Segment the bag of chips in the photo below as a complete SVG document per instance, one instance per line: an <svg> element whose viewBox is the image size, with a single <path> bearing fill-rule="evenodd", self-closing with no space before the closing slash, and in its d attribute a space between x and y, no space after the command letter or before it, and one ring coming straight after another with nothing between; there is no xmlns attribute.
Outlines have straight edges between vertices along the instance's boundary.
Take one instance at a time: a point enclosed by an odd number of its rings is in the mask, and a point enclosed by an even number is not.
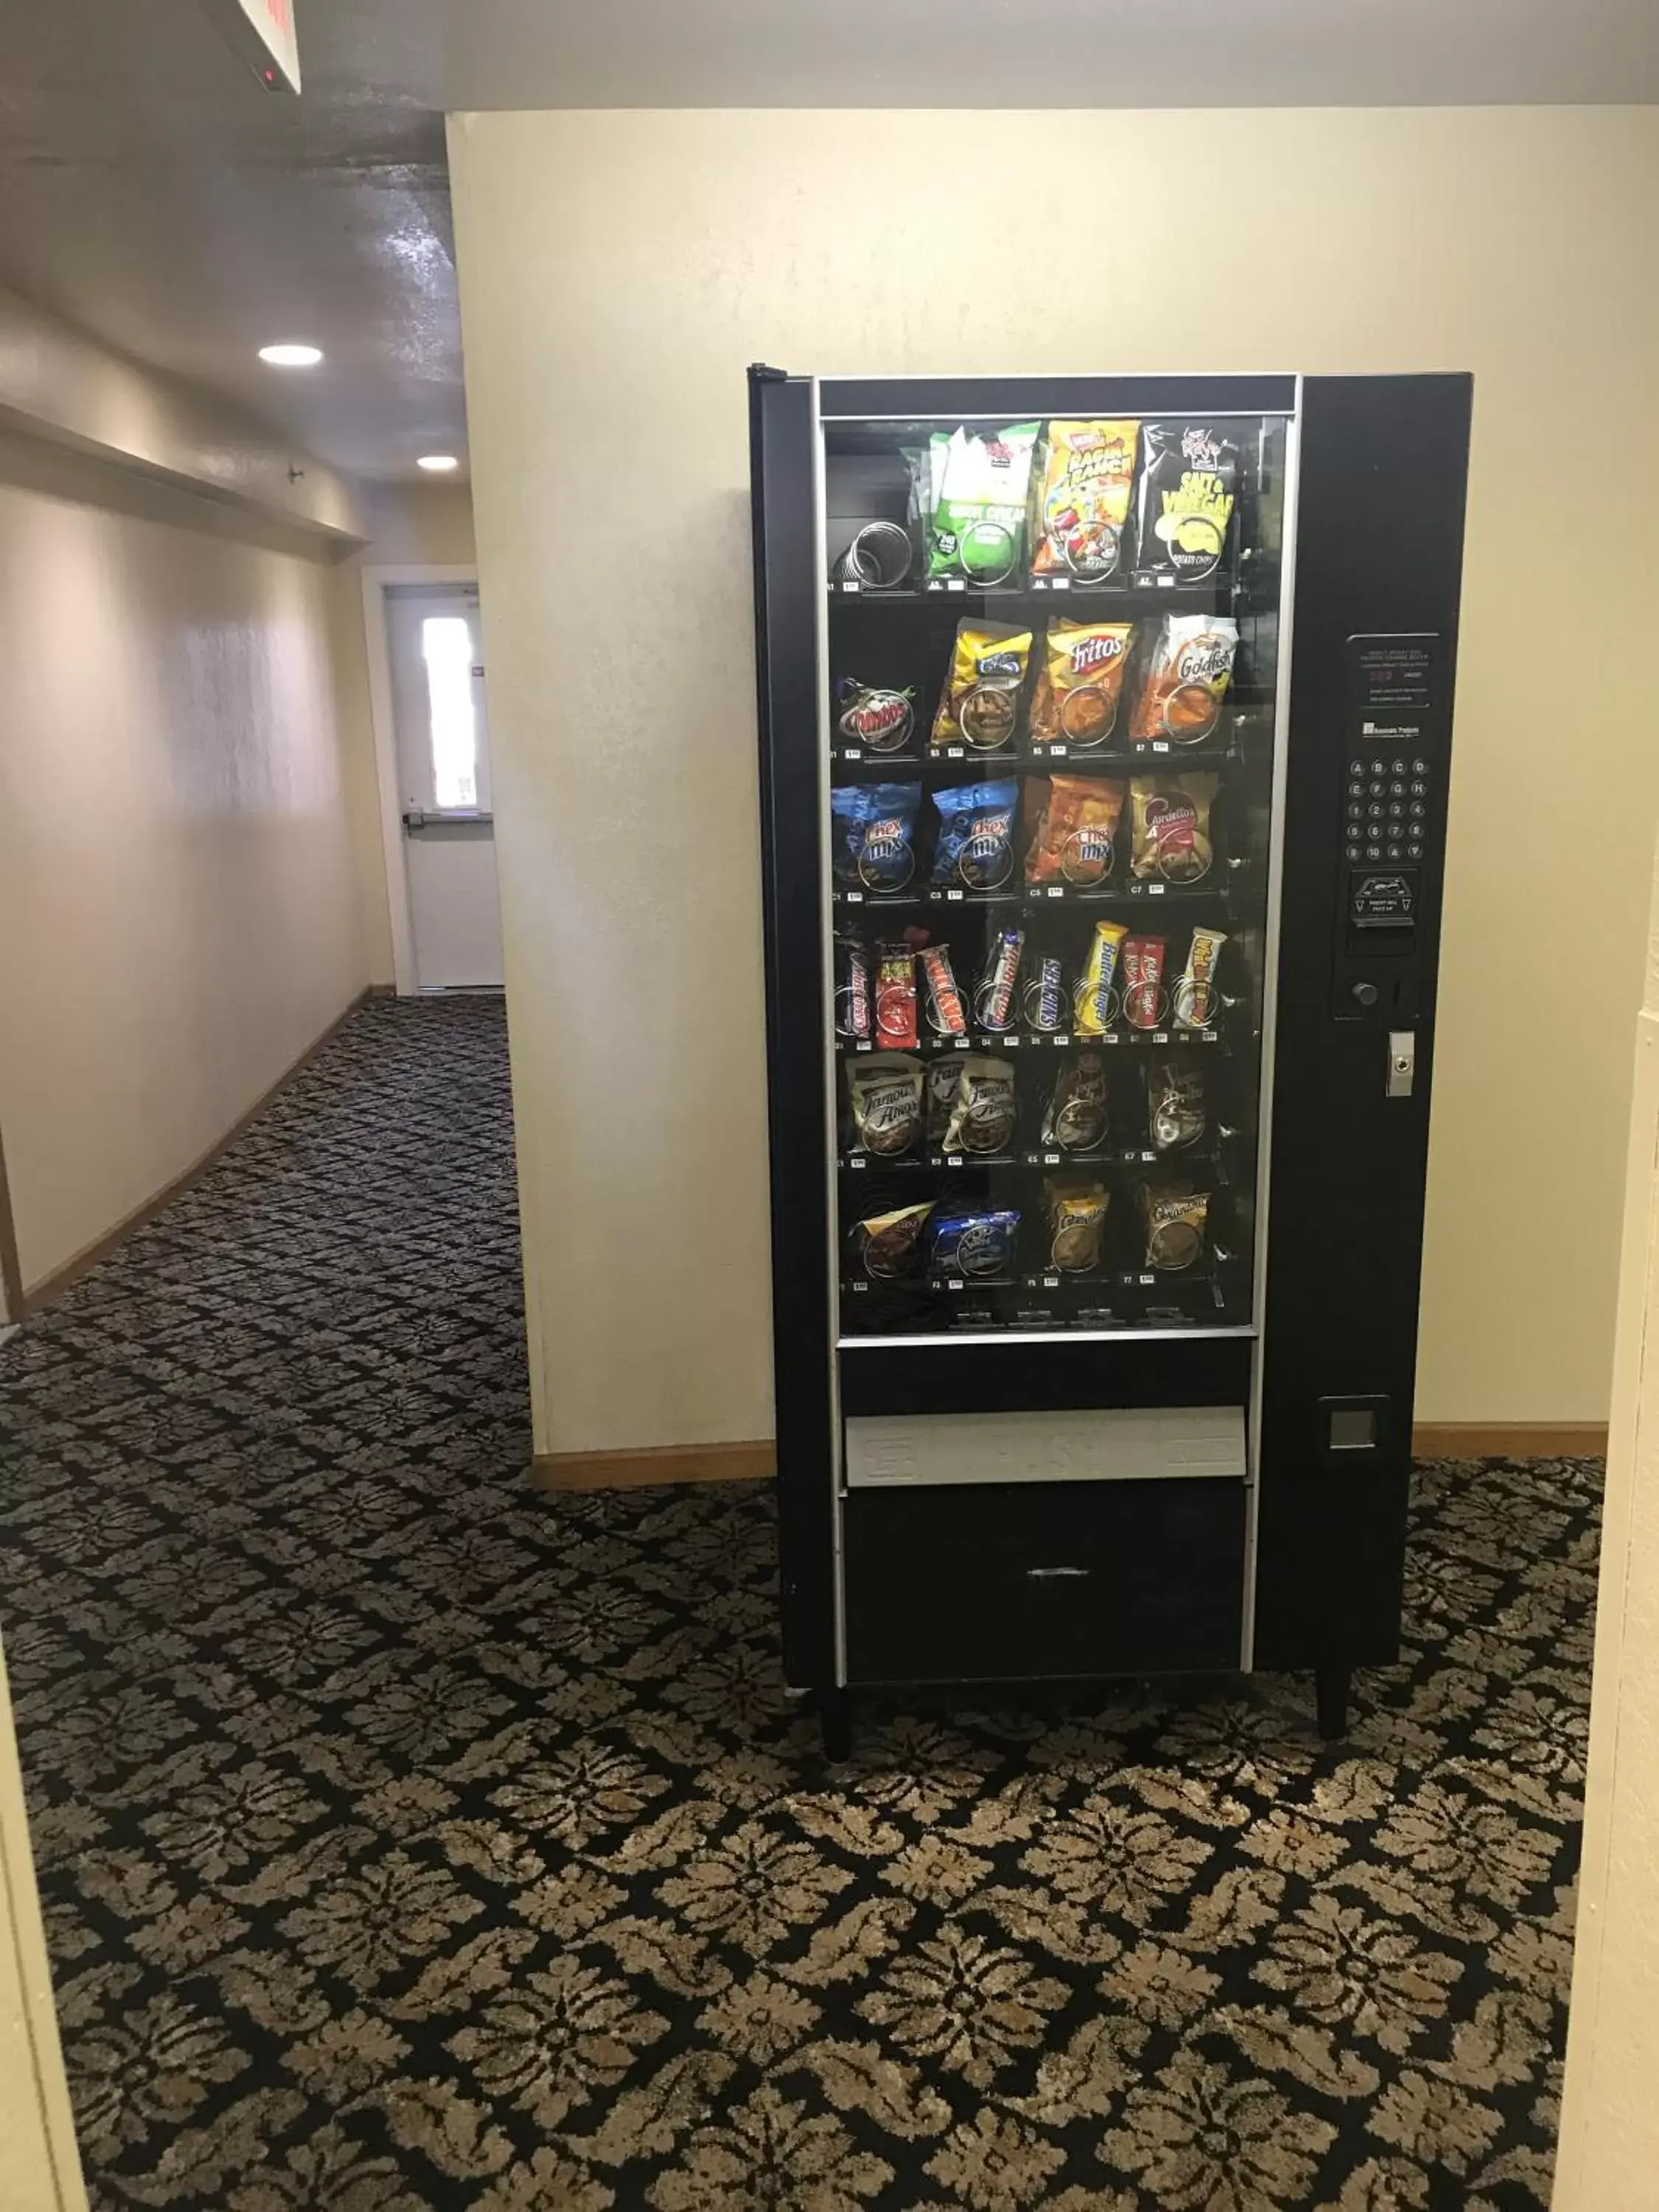
<svg viewBox="0 0 1659 2212"><path fill-rule="evenodd" d="M943 1145L946 1152L1000 1153L1009 1149L1018 1121L1014 1071L1012 1064L1000 1058L971 1054L962 1056L957 1097Z"/></svg>
<svg viewBox="0 0 1659 2212"><path fill-rule="evenodd" d="M1209 1196L1179 1187L1160 1187L1150 1184L1142 1187L1141 1200L1146 1231L1145 1266L1170 1273L1190 1268L1203 1257Z"/></svg>
<svg viewBox="0 0 1659 2212"><path fill-rule="evenodd" d="M1001 583L1020 568L1024 552L1032 460L1039 427L1034 421L990 431L961 426L947 440L928 539L929 576L963 576L982 586Z"/></svg>
<svg viewBox="0 0 1659 2212"><path fill-rule="evenodd" d="M1018 795L1018 782L1010 779L973 785L948 787L932 793L940 825L934 851L932 880L936 886L956 884L975 892L999 889L1011 878L1014 866L1013 818Z"/></svg>
<svg viewBox="0 0 1659 2212"><path fill-rule="evenodd" d="M1034 742L1063 742L1082 750L1105 743L1116 726L1124 676L1135 627L1133 623L1078 623L1058 621L1050 623L1044 637L1038 678L1030 716L1030 734Z"/></svg>
<svg viewBox="0 0 1659 2212"><path fill-rule="evenodd" d="M1172 1055L1149 1057L1146 1071L1148 1134L1153 1149L1163 1153L1181 1149L1197 1142L1205 1133L1204 1081L1201 1070L1189 1060Z"/></svg>
<svg viewBox="0 0 1659 2212"><path fill-rule="evenodd" d="M1060 1066L1044 1117L1042 1133L1043 1144L1073 1152L1094 1150L1105 1141L1109 1123L1108 1095L1105 1060L1098 1051L1082 1051Z"/></svg>
<svg viewBox="0 0 1659 2212"><path fill-rule="evenodd" d="M933 1219L932 1264L935 1272L983 1278L1006 1274L1012 1268L1021 1216L1018 1210L954 1206L938 1210Z"/></svg>
<svg viewBox="0 0 1659 2212"><path fill-rule="evenodd" d="M1158 878L1175 885L1195 883L1209 873L1214 856L1208 816L1218 780L1213 773L1193 772L1175 775L1134 777L1129 786L1133 808L1132 872L1138 879Z"/></svg>
<svg viewBox="0 0 1659 2212"><path fill-rule="evenodd" d="M1109 1192L1100 1182L1069 1182L1051 1178L1045 1184L1045 1203L1049 1229L1049 1264L1060 1272L1073 1273L1091 1270L1100 1264L1109 1206Z"/></svg>
<svg viewBox="0 0 1659 2212"><path fill-rule="evenodd" d="M986 753L1012 746L1017 733L1020 698L1033 641L1032 630L1014 626L963 622L957 631L949 676L938 704L929 741L934 749L959 744Z"/></svg>
<svg viewBox="0 0 1659 2212"><path fill-rule="evenodd" d="M920 1060L895 1053L875 1054L853 1061L848 1071L848 1085L854 1125L859 1143L866 1152L886 1157L911 1150L921 1135L924 1069Z"/></svg>
<svg viewBox="0 0 1659 2212"><path fill-rule="evenodd" d="M1050 422L1043 475L1038 537L1032 562L1033 574L1066 574L1085 583L1099 583L1115 574L1120 564L1139 446L1139 423L1134 421L1055 421Z"/></svg>
<svg viewBox="0 0 1659 2212"><path fill-rule="evenodd" d="M1167 421L1146 422L1138 514L1138 570L1144 574L1171 577L1182 583L1202 582L1220 565L1235 501L1239 471L1239 447L1219 425L1195 422Z"/></svg>
<svg viewBox="0 0 1659 2212"><path fill-rule="evenodd" d="M913 1271L921 1256L923 1231L934 1209L932 1200L908 1206L860 1221L854 1225L854 1243L866 1276L878 1280L896 1278Z"/></svg>
<svg viewBox="0 0 1659 2212"><path fill-rule="evenodd" d="M1229 617L1205 615L1165 617L1131 720L1131 736L1137 744L1164 738L1182 744L1198 744L1212 735L1219 723L1224 697L1231 682L1238 641L1237 623Z"/></svg>
<svg viewBox="0 0 1659 2212"><path fill-rule="evenodd" d="M914 829L921 794L919 782L847 785L831 789L832 865L836 878L845 884L875 892L898 890L908 882L915 868Z"/></svg>
<svg viewBox="0 0 1659 2212"><path fill-rule="evenodd" d="M1059 775L1048 779L1030 779L1026 787L1026 819L1030 836L1024 871L1028 885L1064 881L1084 888L1100 884L1111 871L1115 858L1115 842L1125 793L1121 781Z"/></svg>

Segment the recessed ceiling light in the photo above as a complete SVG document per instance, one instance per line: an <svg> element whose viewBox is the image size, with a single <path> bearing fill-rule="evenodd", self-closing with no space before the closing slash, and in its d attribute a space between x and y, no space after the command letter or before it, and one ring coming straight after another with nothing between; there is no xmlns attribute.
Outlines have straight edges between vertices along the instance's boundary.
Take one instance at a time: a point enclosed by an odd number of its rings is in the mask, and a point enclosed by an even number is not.
<svg viewBox="0 0 1659 2212"><path fill-rule="evenodd" d="M320 363L324 357L320 349L310 343L285 342L264 345L258 349L258 357L267 364L286 368L308 368Z"/></svg>
<svg viewBox="0 0 1659 2212"><path fill-rule="evenodd" d="M456 470L459 465L458 456L447 453L433 453L418 457L416 465L422 470L433 472L448 472Z"/></svg>

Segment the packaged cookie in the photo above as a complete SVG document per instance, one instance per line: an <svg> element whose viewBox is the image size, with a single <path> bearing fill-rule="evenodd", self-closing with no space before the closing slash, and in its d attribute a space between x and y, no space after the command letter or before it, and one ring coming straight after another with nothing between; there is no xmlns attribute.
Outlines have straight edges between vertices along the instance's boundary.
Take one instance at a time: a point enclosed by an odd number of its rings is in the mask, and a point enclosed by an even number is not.
<svg viewBox="0 0 1659 2212"><path fill-rule="evenodd" d="M854 1061L848 1070L848 1085L854 1130L859 1146L870 1153L889 1158L912 1150L921 1136L924 1070L920 1060L896 1053L876 1054Z"/></svg>
<svg viewBox="0 0 1659 2212"><path fill-rule="evenodd" d="M1162 1153L1182 1150L1197 1142L1206 1133L1206 1114L1202 1069L1184 1056L1152 1056L1148 1059L1146 1075L1148 1135L1153 1149Z"/></svg>
<svg viewBox="0 0 1659 2212"><path fill-rule="evenodd" d="M1188 1270L1203 1259L1209 1196L1177 1186L1163 1187L1149 1184L1142 1187L1141 1200L1146 1230L1145 1266L1164 1273Z"/></svg>
<svg viewBox="0 0 1659 2212"><path fill-rule="evenodd" d="M961 1080L961 1055L947 1052L931 1060L927 1066L925 1093L925 1122L927 1139L930 1145L942 1150L957 1100Z"/></svg>
<svg viewBox="0 0 1659 2212"><path fill-rule="evenodd" d="M1134 777L1129 786L1133 812L1132 871L1137 878L1159 878L1175 886L1197 882L1209 873L1214 859L1209 814L1218 780L1213 773L1190 772L1180 775Z"/></svg>
<svg viewBox="0 0 1659 2212"><path fill-rule="evenodd" d="M1116 726L1125 672L1135 629L1132 623L1084 623L1051 622L1042 642L1037 680L1030 715L1030 734L1034 742L1063 742L1080 750L1106 743Z"/></svg>
<svg viewBox="0 0 1659 2212"><path fill-rule="evenodd" d="M1087 585L1103 582L1120 568L1139 441L1139 424L1137 421L1054 420L1049 425L1031 570L1034 575L1065 574Z"/></svg>
<svg viewBox="0 0 1659 2212"><path fill-rule="evenodd" d="M959 1085L943 1148L948 1152L1006 1153L1012 1141L1017 1122L1017 1102L1013 1065L1000 1058L969 1054L959 1059Z"/></svg>
<svg viewBox="0 0 1659 2212"><path fill-rule="evenodd" d="M1144 677L1131 720L1130 735L1139 744L1164 738L1178 744L1199 744L1213 736L1219 722L1224 699L1231 680L1238 640L1237 623L1228 617L1208 615L1165 617Z"/></svg>
<svg viewBox="0 0 1659 2212"><path fill-rule="evenodd" d="M1024 870L1027 884L1037 885L1063 881L1085 889L1102 883L1111 871L1115 861L1115 839L1125 793L1123 783L1109 779L1058 775L1048 779L1031 778L1026 784L1026 822L1029 836Z"/></svg>
<svg viewBox="0 0 1659 2212"><path fill-rule="evenodd" d="M866 1275L875 1280L892 1279L914 1272L920 1261L923 1246L923 1233L934 1209L932 1200L911 1205L860 1221L854 1229L854 1245Z"/></svg>
<svg viewBox="0 0 1659 2212"><path fill-rule="evenodd" d="M949 675L936 710L929 743L935 749L960 744L981 753L1005 750L1012 745L1018 732L1021 695L1034 638L1030 629L963 621L957 632Z"/></svg>
<svg viewBox="0 0 1659 2212"><path fill-rule="evenodd" d="M981 1278L1003 1276L1012 1271L1021 1217L1018 1210L959 1206L939 1207L933 1220L932 1266L936 1273Z"/></svg>
<svg viewBox="0 0 1659 2212"><path fill-rule="evenodd" d="M1137 569L1142 574L1189 584L1205 581L1220 566L1238 484L1240 450L1226 428L1213 422L1176 420L1146 422L1138 511Z"/></svg>
<svg viewBox="0 0 1659 2212"><path fill-rule="evenodd" d="M1100 1052L1084 1050L1060 1065L1043 1118L1042 1143L1071 1152L1097 1150L1106 1139L1109 1123L1108 1091L1105 1062Z"/></svg>
<svg viewBox="0 0 1659 2212"><path fill-rule="evenodd" d="M1109 1192L1100 1182L1069 1182L1051 1178L1045 1183L1045 1204L1049 1231L1049 1264L1059 1271L1072 1273L1089 1271L1099 1267L1109 1206Z"/></svg>

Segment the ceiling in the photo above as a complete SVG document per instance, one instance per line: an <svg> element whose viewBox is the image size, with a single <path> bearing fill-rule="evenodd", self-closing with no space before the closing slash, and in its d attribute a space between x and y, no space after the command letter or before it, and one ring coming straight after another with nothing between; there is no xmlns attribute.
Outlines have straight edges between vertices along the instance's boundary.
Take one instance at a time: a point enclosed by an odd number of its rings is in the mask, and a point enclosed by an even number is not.
<svg viewBox="0 0 1659 2212"><path fill-rule="evenodd" d="M1163 106L1659 101L1659 6L1652 0L296 0L305 96L266 94L232 53L201 0L12 0L0 10L0 281L109 344L226 396L336 465L371 477L407 477L419 452L465 449L460 350L441 112L452 108L687 106ZM257 362L257 345L282 337L314 339L329 356L321 370L283 374Z"/></svg>

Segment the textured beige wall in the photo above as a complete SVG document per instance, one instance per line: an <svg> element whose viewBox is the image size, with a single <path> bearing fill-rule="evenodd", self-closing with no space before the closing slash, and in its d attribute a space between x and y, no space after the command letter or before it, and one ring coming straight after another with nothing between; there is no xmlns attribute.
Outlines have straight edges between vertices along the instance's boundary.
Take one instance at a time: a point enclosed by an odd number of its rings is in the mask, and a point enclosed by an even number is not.
<svg viewBox="0 0 1659 2212"><path fill-rule="evenodd" d="M346 821L329 647L330 571L313 560L255 544L200 529L200 500L30 448L12 481L0 456L0 1114L25 1286L35 1285L112 1228L208 1150L348 1005L367 980L352 847Z"/></svg>
<svg viewBox="0 0 1659 2212"><path fill-rule="evenodd" d="M1563 2111L1553 2212L1651 2212L1659 2165L1659 870L1655 872L1644 1006L1638 1021L1634 1091L1626 1170L1626 1199L1613 1406L1601 1559L1586 1808Z"/></svg>
<svg viewBox="0 0 1659 2212"><path fill-rule="evenodd" d="M563 1449L759 1437L769 1429L763 1087L744 366L757 359L818 372L1473 369L1477 400L1423 1322L1419 1415L1434 1420L1597 1420L1607 1402L1629 1012L1640 982L1648 851L1659 800L1652 705L1626 688L1653 617L1651 518L1659 509L1659 287L1649 234L1659 173L1659 113L1648 109L1217 112L1182 117L1176 188L1167 115L629 112L463 116L452 124L476 510L489 629L492 732L540 1444ZM995 150L1013 187L954 202L967 148ZM1077 191L1091 161L1110 190Z"/></svg>

